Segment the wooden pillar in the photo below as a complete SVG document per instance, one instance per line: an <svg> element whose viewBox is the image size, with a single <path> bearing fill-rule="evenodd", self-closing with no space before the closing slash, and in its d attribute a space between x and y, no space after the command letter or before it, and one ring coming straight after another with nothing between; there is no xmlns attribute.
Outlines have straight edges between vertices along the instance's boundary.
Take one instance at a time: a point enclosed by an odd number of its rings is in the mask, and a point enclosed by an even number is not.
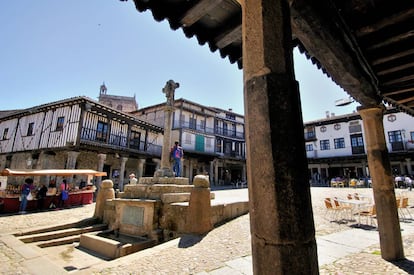
<svg viewBox="0 0 414 275"><path fill-rule="evenodd" d="M358 111L361 116L363 121L367 151L368 166L370 171L377 214L378 228L380 239L381 254L383 259L389 261L403 259L404 255L398 213L394 188L394 181L386 144L383 123L383 113L384 109L379 107L360 109Z"/></svg>
<svg viewBox="0 0 414 275"><path fill-rule="evenodd" d="M254 274L319 274L315 232L308 179L308 173L299 90L294 77L290 15L288 2L284 0L244 0L242 5L243 15L243 53L245 114L246 122L247 166L252 249L253 269Z"/></svg>

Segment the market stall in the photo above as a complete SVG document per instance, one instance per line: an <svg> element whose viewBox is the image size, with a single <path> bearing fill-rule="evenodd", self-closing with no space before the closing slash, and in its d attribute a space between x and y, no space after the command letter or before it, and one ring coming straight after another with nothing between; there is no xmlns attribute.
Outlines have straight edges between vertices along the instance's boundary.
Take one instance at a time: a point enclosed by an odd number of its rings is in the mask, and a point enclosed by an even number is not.
<svg viewBox="0 0 414 275"><path fill-rule="evenodd" d="M107 176L106 172L102 172L88 169L7 169L2 170L0 176L0 212L5 213L10 213L19 212L20 199L21 181L13 177L31 178L45 176L52 178L46 185L48 189L45 197L43 198L41 207L36 195L42 184L35 180L34 183L35 188L33 189L32 194L33 199L28 202L26 209L29 211L39 209L45 209L54 208L59 204L60 191L59 186L56 186L56 179L59 178L65 179L75 176L82 176L88 179L79 183L70 183L68 186L68 198L64 203L64 207L69 207L87 204L91 204L93 201L93 195L96 189L92 182L93 177L102 176Z"/></svg>

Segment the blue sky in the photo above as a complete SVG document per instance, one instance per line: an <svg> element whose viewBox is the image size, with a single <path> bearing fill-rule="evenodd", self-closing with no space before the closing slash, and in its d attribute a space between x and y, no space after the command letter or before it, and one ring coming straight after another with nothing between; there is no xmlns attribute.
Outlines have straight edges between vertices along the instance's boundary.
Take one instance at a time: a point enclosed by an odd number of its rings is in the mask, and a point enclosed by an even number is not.
<svg viewBox="0 0 414 275"><path fill-rule="evenodd" d="M230 64L229 59L222 59L217 51L212 54L207 45L200 46L195 37L187 39L181 29L173 32L166 21L156 23L150 12L140 13L136 10L132 0L125 2L114 0L21 0L17 1L0 1L0 110L17 109L30 107L71 97L84 96L97 100L100 85L105 82L109 94L131 96L135 95L140 108L166 101L162 90L165 84L170 79L180 83L180 88L176 90L176 98L184 98L205 105L227 109L232 108L235 113L243 114L243 76L236 64ZM295 49L294 54L296 79L299 81L304 122L325 117L325 111L337 114L351 113L357 107L356 103L343 107L335 107L335 100L349 96Z"/></svg>

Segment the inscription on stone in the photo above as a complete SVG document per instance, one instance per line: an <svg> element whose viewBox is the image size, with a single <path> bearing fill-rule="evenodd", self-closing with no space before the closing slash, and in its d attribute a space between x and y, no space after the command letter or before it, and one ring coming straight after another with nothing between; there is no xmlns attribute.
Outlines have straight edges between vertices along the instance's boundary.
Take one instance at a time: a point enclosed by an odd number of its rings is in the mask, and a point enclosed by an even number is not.
<svg viewBox="0 0 414 275"><path fill-rule="evenodd" d="M129 206L125 206L123 210L122 221L120 221L124 224L128 224L138 226L143 226L144 222L144 207Z"/></svg>

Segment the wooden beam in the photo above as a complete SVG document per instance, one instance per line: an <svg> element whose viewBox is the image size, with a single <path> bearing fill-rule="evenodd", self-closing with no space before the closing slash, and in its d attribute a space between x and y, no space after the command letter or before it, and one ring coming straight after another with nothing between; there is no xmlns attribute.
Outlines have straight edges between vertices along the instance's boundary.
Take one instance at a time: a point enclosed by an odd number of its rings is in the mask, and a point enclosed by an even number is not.
<svg viewBox="0 0 414 275"><path fill-rule="evenodd" d="M224 1L222 0L200 0L196 5L186 12L186 13L180 21L181 23L184 27L188 27L192 25L204 16L210 11L218 5Z"/></svg>
<svg viewBox="0 0 414 275"><path fill-rule="evenodd" d="M340 83L342 88L358 102L366 106L375 106L381 102L381 98L377 93L378 88L376 79L367 63L363 60L358 49L351 41L356 41L352 37L332 21L335 16L329 12L324 12L329 15L321 14L313 1L297 0L290 0L291 6L291 15L292 31L312 56L316 57L336 83Z"/></svg>
<svg viewBox="0 0 414 275"><path fill-rule="evenodd" d="M393 84L402 82L407 81L414 80L414 75L409 75L404 77L398 78L396 78L389 81L387 81L383 83L380 83L384 86L385 86Z"/></svg>
<svg viewBox="0 0 414 275"><path fill-rule="evenodd" d="M404 104L408 102L414 101L414 96L413 96L411 97L410 97L400 100L396 101L400 104Z"/></svg>
<svg viewBox="0 0 414 275"><path fill-rule="evenodd" d="M402 65L398 66L394 66L388 69L381 70L376 73L379 75L386 75L395 72L399 71L413 67L414 67L414 62L409 62L411 63L406 63Z"/></svg>
<svg viewBox="0 0 414 275"><path fill-rule="evenodd" d="M373 59L372 63L373 65L377 65L400 58L413 54L414 54L414 49L410 49L408 50L399 52L394 54L379 58Z"/></svg>
<svg viewBox="0 0 414 275"><path fill-rule="evenodd" d="M217 37L215 39L216 46L221 49L229 45L235 41L237 41L241 39L242 35L242 27L243 26L239 25L238 26L221 34Z"/></svg>
<svg viewBox="0 0 414 275"><path fill-rule="evenodd" d="M356 36L361 37L380 30L384 28L398 23L403 21L408 20L414 17L414 8L413 8L394 15L383 19L373 24L363 27L356 31Z"/></svg>
<svg viewBox="0 0 414 275"><path fill-rule="evenodd" d="M414 91L414 88L406 88L408 89L395 90L391 92L383 92L382 94L385 96L397 95L398 94L410 92Z"/></svg>
<svg viewBox="0 0 414 275"><path fill-rule="evenodd" d="M409 32L402 33L400 34L389 38L381 41L381 42L373 44L372 46L368 47L367 46L367 50L373 50L390 45L396 43L401 42L404 40L406 40L414 37L414 32L412 31L407 31Z"/></svg>

